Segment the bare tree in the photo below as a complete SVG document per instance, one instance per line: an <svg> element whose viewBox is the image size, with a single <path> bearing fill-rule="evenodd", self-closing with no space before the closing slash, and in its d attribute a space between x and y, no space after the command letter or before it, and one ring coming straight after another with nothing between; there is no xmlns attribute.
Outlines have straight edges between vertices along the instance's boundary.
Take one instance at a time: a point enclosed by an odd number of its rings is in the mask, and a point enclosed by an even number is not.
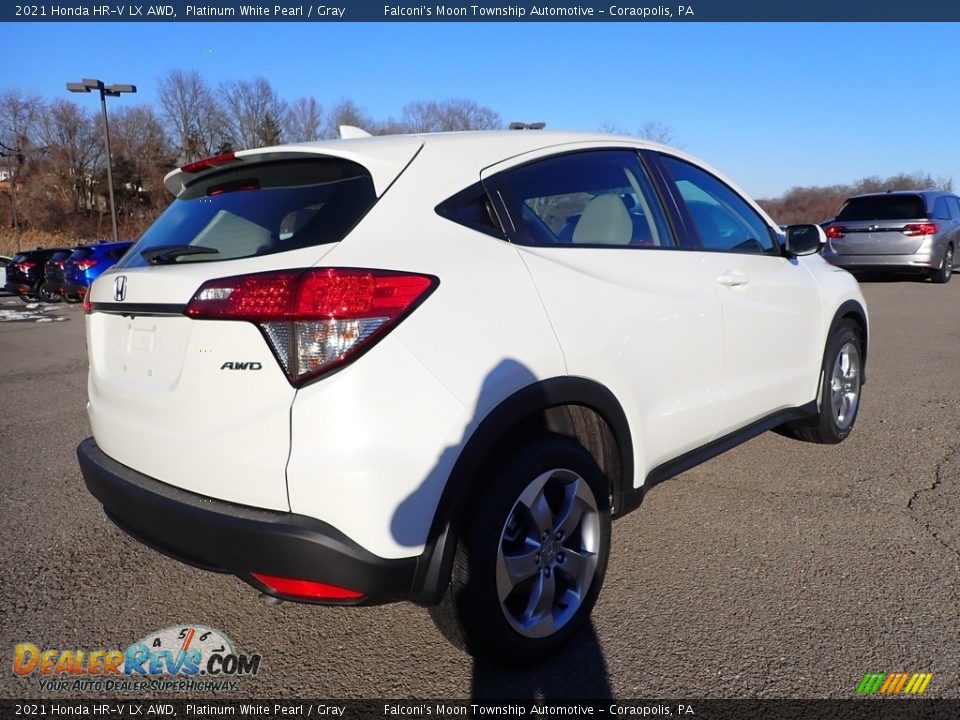
<svg viewBox="0 0 960 720"><path fill-rule="evenodd" d="M21 145L33 138L40 113L43 108L43 102L39 96L25 93L19 90L7 90L0 93L0 141L9 146Z"/></svg>
<svg viewBox="0 0 960 720"><path fill-rule="evenodd" d="M671 127L668 125L659 121L647 121L638 129L638 136L646 140L659 143L666 145L674 145L676 142L676 137Z"/></svg>
<svg viewBox="0 0 960 720"><path fill-rule="evenodd" d="M629 135L630 133L620 124L610 120L603 120L598 126L598 131L600 132L619 135Z"/></svg>
<svg viewBox="0 0 960 720"><path fill-rule="evenodd" d="M863 178L852 183L844 185L801 187L792 188L779 198L758 200L759 204L779 223L786 224L816 222L822 222L835 217L845 199L854 195L891 190L910 190L937 189L952 191L953 183L951 178L935 177L925 173L906 174L902 173L886 178L874 176Z"/></svg>
<svg viewBox="0 0 960 720"><path fill-rule="evenodd" d="M280 121L286 114L286 104L279 96L268 81L262 77L257 77L252 80L244 80L228 82L221 85L220 92L227 121L229 137L236 148L252 148L281 143Z"/></svg>
<svg viewBox="0 0 960 720"><path fill-rule="evenodd" d="M215 153L222 148L227 140L224 113L207 83L197 71L174 70L158 81L158 95L161 115L166 123L169 134L178 150L178 161L189 162Z"/></svg>
<svg viewBox="0 0 960 720"><path fill-rule="evenodd" d="M14 230L14 240L19 250L21 221L18 197L18 184L22 177L27 156L31 151L34 132L42 102L39 96L28 94L18 90L8 90L0 94L0 160L5 166L5 175L9 183L10 213L10 223Z"/></svg>
<svg viewBox="0 0 960 720"><path fill-rule="evenodd" d="M323 131L323 109L313 96L303 96L294 101L289 107L283 124L284 128L284 134L289 142L307 142L321 139Z"/></svg>
<svg viewBox="0 0 960 720"><path fill-rule="evenodd" d="M45 147L45 155L55 183L51 188L58 196L65 210L86 213L97 207L96 172L103 157L103 142L98 123L93 113L70 101L58 99L47 107L40 128L40 137Z"/></svg>
<svg viewBox="0 0 960 720"><path fill-rule="evenodd" d="M449 99L442 101L418 101L407 104L403 109L402 124L411 132L431 132L499 129L503 127L502 117L492 109L467 99Z"/></svg>
<svg viewBox="0 0 960 720"><path fill-rule="evenodd" d="M152 107L143 105L122 107L111 117L111 133L113 137L113 169L117 207L121 222L126 223L125 233L128 237L138 233L169 201L162 183L163 177L176 163L176 154L167 137L160 119Z"/></svg>
<svg viewBox="0 0 960 720"><path fill-rule="evenodd" d="M324 123L322 135L323 139L340 137L339 128L342 124L361 128L373 134L378 130L379 126L370 115L351 100L344 100L330 110Z"/></svg>

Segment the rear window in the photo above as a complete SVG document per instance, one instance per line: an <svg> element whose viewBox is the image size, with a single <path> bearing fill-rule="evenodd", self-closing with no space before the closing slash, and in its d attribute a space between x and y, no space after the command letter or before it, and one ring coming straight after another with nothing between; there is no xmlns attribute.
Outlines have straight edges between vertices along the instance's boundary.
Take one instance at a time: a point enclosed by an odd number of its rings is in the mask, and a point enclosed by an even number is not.
<svg viewBox="0 0 960 720"><path fill-rule="evenodd" d="M88 248L80 248L73 251L69 257L69 260L75 261L84 259L88 257L92 252L92 250Z"/></svg>
<svg viewBox="0 0 960 720"><path fill-rule="evenodd" d="M322 158L264 163L235 168L204 177L192 183L151 226L117 266L124 267L146 266L150 262L142 255L146 251L185 246L201 250L192 254L168 254L161 262L180 263L217 261L258 256L341 241L376 202L376 194L370 173L359 164L337 158Z"/></svg>
<svg viewBox="0 0 960 720"><path fill-rule="evenodd" d="M890 195L853 198L847 200L838 214L836 220L841 221L855 221L917 219L926 218L926 207L922 197L915 195Z"/></svg>

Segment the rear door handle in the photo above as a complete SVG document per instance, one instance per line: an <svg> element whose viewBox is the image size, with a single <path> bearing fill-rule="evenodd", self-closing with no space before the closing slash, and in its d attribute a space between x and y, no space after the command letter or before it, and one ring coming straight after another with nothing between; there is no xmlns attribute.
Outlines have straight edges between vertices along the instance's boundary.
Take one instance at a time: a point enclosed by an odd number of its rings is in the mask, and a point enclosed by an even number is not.
<svg viewBox="0 0 960 720"><path fill-rule="evenodd" d="M728 271L718 276L717 281L720 284L727 287L735 287L744 286L749 283L749 278L744 274L737 272Z"/></svg>

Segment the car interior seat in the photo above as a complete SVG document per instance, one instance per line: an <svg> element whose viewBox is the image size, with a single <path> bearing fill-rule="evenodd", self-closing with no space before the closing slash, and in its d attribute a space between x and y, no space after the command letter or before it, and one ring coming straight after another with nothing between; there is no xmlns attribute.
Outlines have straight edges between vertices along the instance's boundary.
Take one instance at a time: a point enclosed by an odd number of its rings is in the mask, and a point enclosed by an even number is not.
<svg viewBox="0 0 960 720"><path fill-rule="evenodd" d="M626 207L619 195L614 193L605 193L595 197L587 203L573 233L572 242L578 244L629 245L633 235L633 223Z"/></svg>

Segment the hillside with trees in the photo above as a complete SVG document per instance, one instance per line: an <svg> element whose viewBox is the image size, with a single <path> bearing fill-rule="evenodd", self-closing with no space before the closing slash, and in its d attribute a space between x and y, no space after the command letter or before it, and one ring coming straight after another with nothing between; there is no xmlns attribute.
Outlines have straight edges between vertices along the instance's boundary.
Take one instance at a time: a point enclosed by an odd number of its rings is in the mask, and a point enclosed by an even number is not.
<svg viewBox="0 0 960 720"><path fill-rule="evenodd" d="M374 134L503 128L505 124L497 112L468 99L417 101L405 105L399 118L375 119L350 99L325 107L313 96L283 99L265 78L229 81L214 87L195 71L174 70L157 81L157 103L153 106L132 102L133 95L109 104L112 168L120 237L136 238L173 199L163 187L163 177L173 167L218 153L281 143L319 140L337 137L339 125L357 125ZM51 101L17 90L0 92L0 255L36 245L78 244L108 237L111 233L101 116L97 103L60 98Z"/></svg>
<svg viewBox="0 0 960 720"><path fill-rule="evenodd" d="M758 202L777 223L783 225L799 223L819 223L834 218L846 198L860 194L900 190L920 190L935 189L953 191L952 179L939 177L935 178L925 172L924 173L900 174L888 178L868 177L846 185L799 187L793 188L777 199L759 199Z"/></svg>
<svg viewBox="0 0 960 720"><path fill-rule="evenodd" d="M162 183L164 175L175 166L224 152L281 143L319 140L337 137L339 125L359 126L374 134L504 128L505 123L497 111L468 99L423 100L407 103L399 118L374 118L349 98L326 107L313 96L283 99L266 78L228 81L215 86L194 70L175 70L156 80L157 98L155 105L137 104L133 95L110 103L109 112L115 199L121 238L137 238L172 200ZM50 101L19 90L0 91L0 254L8 255L22 247L81 244L110 236L110 225L104 145L99 107L93 102L59 98ZM952 181L919 173L882 179L871 177L846 185L794 188L779 198L759 201L778 223L817 222L832 218L846 196L889 189L952 188ZM672 128L659 122L646 122L633 134L677 146ZM600 125L602 131L623 132L623 128L609 121Z"/></svg>

